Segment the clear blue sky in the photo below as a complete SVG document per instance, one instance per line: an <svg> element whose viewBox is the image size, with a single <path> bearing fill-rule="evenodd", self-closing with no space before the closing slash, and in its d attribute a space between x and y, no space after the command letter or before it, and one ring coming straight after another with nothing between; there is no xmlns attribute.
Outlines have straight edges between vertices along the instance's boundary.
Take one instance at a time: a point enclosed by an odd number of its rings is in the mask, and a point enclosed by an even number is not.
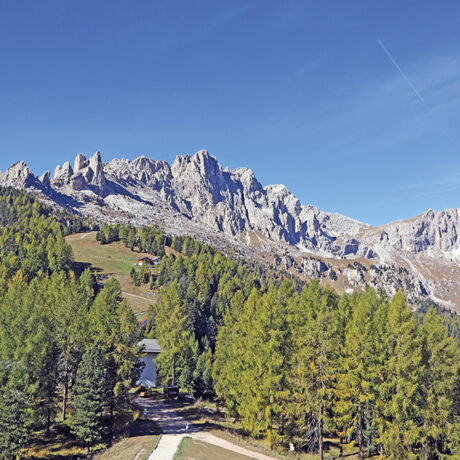
<svg viewBox="0 0 460 460"><path fill-rule="evenodd" d="M456 1L285 1L137 1L4 0L0 7L0 170L23 158L37 175L75 157L79 151L89 155L100 148L105 162L115 157L135 158L141 154L170 161L178 154L193 153L202 148L209 150L224 166L252 168L263 185L283 182L304 204L311 203L327 211L336 211L375 225L421 213L430 207L437 210L460 206L459 112L460 108L460 3ZM380 40L409 80L403 76L378 42Z"/></svg>

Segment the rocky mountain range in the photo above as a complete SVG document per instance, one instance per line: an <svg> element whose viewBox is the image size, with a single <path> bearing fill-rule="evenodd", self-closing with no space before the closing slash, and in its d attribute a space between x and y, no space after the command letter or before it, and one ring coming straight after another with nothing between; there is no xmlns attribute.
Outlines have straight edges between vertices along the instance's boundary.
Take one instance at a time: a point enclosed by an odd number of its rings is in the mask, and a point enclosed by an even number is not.
<svg viewBox="0 0 460 460"><path fill-rule="evenodd" d="M262 186L250 169L240 168L232 170L222 167L217 160L203 149L194 155L178 156L171 166L166 161L156 161L143 156L133 161L118 158L104 164L98 151L90 159L81 154L77 155L73 166L68 162L56 167L53 176L48 171L39 178L21 161L0 173L0 184L27 190L52 205L64 207L80 214L91 216L103 222L123 222L138 225L156 224L171 234L188 234L227 251L273 264L307 279L318 278L342 292L363 288L366 284L384 289L391 295L401 288L405 290L409 299L429 298L458 311L460 295L460 221L459 208L437 212L430 210L413 218L375 227L335 213L324 212L311 205L304 206L284 185Z"/></svg>

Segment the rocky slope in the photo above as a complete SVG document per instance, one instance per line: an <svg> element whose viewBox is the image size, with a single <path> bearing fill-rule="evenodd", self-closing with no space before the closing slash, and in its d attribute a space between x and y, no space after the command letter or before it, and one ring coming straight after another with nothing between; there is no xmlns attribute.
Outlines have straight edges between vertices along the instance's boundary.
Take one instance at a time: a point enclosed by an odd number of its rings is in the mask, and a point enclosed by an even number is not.
<svg viewBox="0 0 460 460"><path fill-rule="evenodd" d="M305 206L283 185L262 186L248 168L224 169L215 158L204 150L193 155L178 156L172 165L144 157L134 160L116 159L104 164L98 151L88 160L82 153L76 157L73 168L69 162L57 167L53 176L48 171L38 179L22 161L0 174L0 184L26 189L51 203L106 221L130 222L137 225L157 224L171 234L189 234L202 240L247 257L263 259L307 278L319 278L341 290L361 289L365 284L382 287L391 295L399 288L404 288L411 300L426 295L455 309L460 295L460 276L458 270L460 259L460 244L459 240L460 218L458 209L436 212L432 210L408 220L395 222L379 227L373 227L338 214L324 212L311 205Z"/></svg>

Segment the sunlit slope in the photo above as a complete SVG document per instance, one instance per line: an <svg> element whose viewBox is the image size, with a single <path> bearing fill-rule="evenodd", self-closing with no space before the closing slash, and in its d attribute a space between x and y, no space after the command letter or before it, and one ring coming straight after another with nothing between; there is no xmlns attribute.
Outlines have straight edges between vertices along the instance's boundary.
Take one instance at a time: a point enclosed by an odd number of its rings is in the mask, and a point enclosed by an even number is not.
<svg viewBox="0 0 460 460"><path fill-rule="evenodd" d="M71 235L66 238L67 242L71 245L74 253L75 261L75 268L78 272L88 266L96 273L99 282L103 284L110 278L114 277L120 282L124 297L135 313L140 313L148 311L149 305L155 302L156 294L149 290L149 285L144 285L139 287L135 286L130 276L130 271L140 257L154 255L133 251L128 248L121 242L114 242L109 244L101 245L96 239L96 232L90 232Z"/></svg>

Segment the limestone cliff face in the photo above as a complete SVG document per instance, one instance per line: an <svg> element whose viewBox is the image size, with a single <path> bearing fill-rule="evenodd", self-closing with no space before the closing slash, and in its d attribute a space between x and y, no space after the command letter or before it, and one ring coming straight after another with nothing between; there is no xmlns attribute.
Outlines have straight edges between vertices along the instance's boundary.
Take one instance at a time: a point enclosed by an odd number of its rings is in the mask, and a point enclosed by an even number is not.
<svg viewBox="0 0 460 460"><path fill-rule="evenodd" d="M132 162L115 160L106 164L105 169L108 178L112 181L122 184L132 193L141 191L144 196L155 191L182 214L230 236L235 237L248 232L259 232L265 237L311 251L344 256L349 249L347 245L340 246L335 243L336 235L347 235L351 237L361 229L369 226L337 214L325 213L313 206L304 206L282 185L263 187L257 180L251 170L242 167L234 170L223 169L216 159L206 151L201 151L193 156L179 156L170 167L166 162L158 162L142 157ZM366 257L373 254L368 248L357 245L353 254Z"/></svg>
<svg viewBox="0 0 460 460"><path fill-rule="evenodd" d="M397 221L374 229L364 236L363 240L369 244L376 248L393 248L415 255L423 253L456 261L460 261L460 255L459 251L460 245L459 237L460 225L460 218L459 209L453 209L437 212L430 209L424 213L405 221Z"/></svg>
<svg viewBox="0 0 460 460"><path fill-rule="evenodd" d="M347 288L359 288L367 284L384 287L390 294L400 287L407 290L412 297L430 295L437 300L449 299L460 293L460 276L457 271L460 260L460 217L458 209L436 212L432 210L408 220L393 222L380 227L373 227L338 214L324 212L311 205L304 206L284 185L262 186L251 170L243 167L232 170L222 167L217 160L203 149L194 155L178 156L172 165L142 156L133 161L116 159L104 164L98 151L89 160L82 153L76 156L73 168L69 162L57 167L51 179L49 171L37 179L23 162L16 163L4 173L0 173L0 184L28 190L38 194L43 199L101 219L129 222L138 225L158 224L172 234L190 234L205 241L251 256L262 255L285 269L293 270L310 278L323 278ZM333 261L358 260L364 262L342 266Z"/></svg>
<svg viewBox="0 0 460 460"><path fill-rule="evenodd" d="M20 189L24 189L33 186L37 180L32 172L23 161L21 161L16 163L9 167L5 173L0 172L0 183L5 186L11 186Z"/></svg>
<svg viewBox="0 0 460 460"><path fill-rule="evenodd" d="M98 151L89 160L82 154L77 155L75 160L73 170L69 162L65 162L62 166L57 166L55 170L53 178L51 181L51 186L56 189L65 194L81 191L86 189L92 191L97 194L103 196L107 192L106 187L106 181L100 152Z"/></svg>

